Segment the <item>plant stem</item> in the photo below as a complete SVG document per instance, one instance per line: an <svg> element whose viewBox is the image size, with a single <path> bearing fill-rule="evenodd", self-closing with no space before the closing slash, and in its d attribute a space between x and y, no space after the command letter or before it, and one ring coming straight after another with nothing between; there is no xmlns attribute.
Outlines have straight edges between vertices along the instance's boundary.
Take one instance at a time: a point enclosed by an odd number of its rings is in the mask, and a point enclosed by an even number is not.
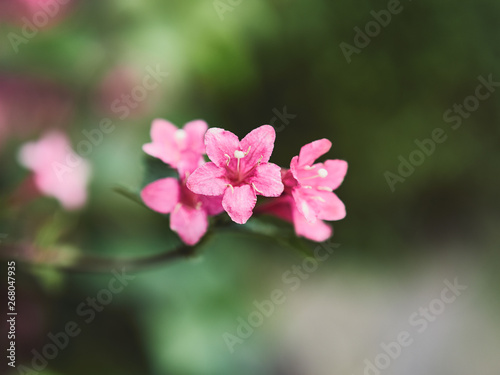
<svg viewBox="0 0 500 375"><path fill-rule="evenodd" d="M70 255L67 260L60 256L60 251L54 249L50 250L40 250L28 245L7 245L1 246L0 259L9 260L13 260L26 265L38 267L48 267L59 270L80 273L108 273L113 270L134 271L142 270L170 263L182 259L186 259L194 256L201 242L196 246L192 247L188 246L182 246L174 250L141 257L115 258L106 257L84 254Z"/></svg>

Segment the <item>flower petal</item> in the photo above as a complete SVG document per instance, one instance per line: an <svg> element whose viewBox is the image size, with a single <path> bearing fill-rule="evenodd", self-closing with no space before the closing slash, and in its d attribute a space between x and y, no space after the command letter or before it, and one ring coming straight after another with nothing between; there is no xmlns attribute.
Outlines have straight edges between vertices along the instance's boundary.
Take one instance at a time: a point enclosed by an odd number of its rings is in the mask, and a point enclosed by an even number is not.
<svg viewBox="0 0 500 375"><path fill-rule="evenodd" d="M222 195L213 197L214 196L206 196L200 195L199 198L202 203L202 208L206 211L208 215L215 215L219 214L224 211L224 209L222 205L222 201L223 197Z"/></svg>
<svg viewBox="0 0 500 375"><path fill-rule="evenodd" d="M324 220L334 221L343 219L346 215L346 211L344 203L337 197L337 195L331 192L317 192L316 194L320 199L317 204L318 204L318 212L319 210L318 218Z"/></svg>
<svg viewBox="0 0 500 375"><path fill-rule="evenodd" d="M184 243L191 246L196 244L203 236L206 232L208 227L207 213L203 210L190 207L183 205L170 214L170 228L177 233Z"/></svg>
<svg viewBox="0 0 500 375"><path fill-rule="evenodd" d="M309 166L313 164L315 160L329 151L332 145L330 141L326 139L321 139L312 142L303 146L300 151L298 161L298 166L300 167Z"/></svg>
<svg viewBox="0 0 500 375"><path fill-rule="evenodd" d="M50 168L50 165L54 162L59 162L65 165L66 161L70 153L75 163L80 163L83 159L72 150L70 141L66 134L59 131L50 131L37 141L26 143L20 148L18 157L20 164L36 172L43 172Z"/></svg>
<svg viewBox="0 0 500 375"><path fill-rule="evenodd" d="M157 212L164 213L170 213L179 201L179 181L174 178L164 178L151 183L144 188L141 193L141 197L145 204L151 209Z"/></svg>
<svg viewBox="0 0 500 375"><path fill-rule="evenodd" d="M91 167L87 160L82 158L72 150L70 141L64 133L57 131L51 131L35 142L31 142L23 145L20 150L19 155L19 162L34 172L33 179L36 187L42 194L56 198L66 210L71 210L81 208L85 203L87 199L87 187L91 172ZM68 164L70 159L72 163Z"/></svg>
<svg viewBox="0 0 500 375"><path fill-rule="evenodd" d="M318 214L317 207L314 203L309 195L308 189L297 187L292 190L292 195L294 199L296 209L305 217L308 222L312 223L316 222Z"/></svg>
<svg viewBox="0 0 500 375"><path fill-rule="evenodd" d="M249 185L242 185L242 186L226 189L223 199L222 204L225 210L234 222L241 224L245 224L248 219L252 216L253 210L257 200L255 190Z"/></svg>
<svg viewBox="0 0 500 375"><path fill-rule="evenodd" d="M282 169L281 171L282 181L285 187L286 186L288 188L292 188L296 186L297 186L298 182L291 171L287 169Z"/></svg>
<svg viewBox="0 0 500 375"><path fill-rule="evenodd" d="M276 134L274 128L269 125L262 125L252 131L243 138L240 144L241 150L245 152L249 151L247 155L242 160L245 164L253 167L260 159L260 162L264 163L268 162L273 151Z"/></svg>
<svg viewBox="0 0 500 375"><path fill-rule="evenodd" d="M193 173L196 169L205 164L205 161L201 153L188 150L181 153L177 165L177 169L180 176L185 176Z"/></svg>
<svg viewBox="0 0 500 375"><path fill-rule="evenodd" d="M237 136L230 132L220 128L210 128L205 135L205 140L206 152L211 161L220 167L225 167L228 159L228 156L233 159L235 150L239 149L239 141Z"/></svg>
<svg viewBox="0 0 500 375"><path fill-rule="evenodd" d="M296 234L317 242L322 242L328 239L332 234L332 228L321 220L317 220L316 222L312 223L308 222L304 216L296 209L292 210L293 216L293 221Z"/></svg>
<svg viewBox="0 0 500 375"><path fill-rule="evenodd" d="M281 178L281 169L278 165L271 163L265 163L257 166L255 173L249 181L253 186L257 193L264 196L269 197L276 197L280 196L283 192L284 188Z"/></svg>
<svg viewBox="0 0 500 375"><path fill-rule="evenodd" d="M64 208L69 211L78 209L82 208L85 204L87 200L87 190L80 186L76 186L74 190L69 194L67 190L61 192L53 195L60 203Z"/></svg>
<svg viewBox="0 0 500 375"><path fill-rule="evenodd" d="M299 156L294 156L291 161L290 166L290 172L291 172L293 177L298 181L299 179L299 174L300 170L299 163Z"/></svg>
<svg viewBox="0 0 500 375"><path fill-rule="evenodd" d="M193 193L211 196L217 196L222 195L227 187L228 183L225 177L225 169L219 167L215 164L209 161L197 169L190 175L187 181L187 186Z"/></svg>
<svg viewBox="0 0 500 375"><path fill-rule="evenodd" d="M347 162L340 160L328 160L323 163L318 163L311 166L311 168L305 169L306 168L298 169L294 168L295 174L298 180L302 185L315 187L321 190L328 190L332 191L338 188L341 184L347 172L348 167ZM321 177L319 174L322 169L324 174Z"/></svg>
<svg viewBox="0 0 500 375"><path fill-rule="evenodd" d="M348 164L345 160L326 160L323 167L327 170L328 174L324 179L324 183L327 184L321 186L326 186L334 190L338 188L342 183L347 172Z"/></svg>
<svg viewBox="0 0 500 375"><path fill-rule="evenodd" d="M43 173L37 172L34 177L37 185L41 192L42 192L57 199L66 210L74 210L83 207L87 199L87 186L88 180L91 174L91 167L87 160L82 159L79 165L72 169L69 173L59 177L54 170L46 171Z"/></svg>
<svg viewBox="0 0 500 375"><path fill-rule="evenodd" d="M297 209L305 216L308 221L313 222L312 217L316 217L322 220L342 220L346 215L345 207L343 203L333 192L320 190L313 188L302 188L304 187L295 189L292 193L297 204Z"/></svg>
<svg viewBox="0 0 500 375"><path fill-rule="evenodd" d="M175 141L175 135L178 128L168 121L161 119L155 119L152 124L151 131L151 136L152 142L147 144L143 145L143 151L148 154L159 159L175 168L177 166L177 162L180 156L178 146Z"/></svg>
<svg viewBox="0 0 500 375"><path fill-rule="evenodd" d="M206 122L202 120L196 120L189 122L185 125L183 129L185 130L187 137L187 143L189 148L193 151L201 154L205 154L205 147L204 140L205 134L208 128L208 126Z"/></svg>

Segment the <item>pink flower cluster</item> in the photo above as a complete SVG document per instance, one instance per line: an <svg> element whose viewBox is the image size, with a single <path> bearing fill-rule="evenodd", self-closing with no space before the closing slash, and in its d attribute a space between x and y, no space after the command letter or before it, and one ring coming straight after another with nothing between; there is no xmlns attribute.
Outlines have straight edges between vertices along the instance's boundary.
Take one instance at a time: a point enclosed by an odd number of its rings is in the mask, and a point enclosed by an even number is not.
<svg viewBox="0 0 500 375"><path fill-rule="evenodd" d="M187 245L195 245L208 230L208 217L226 211L232 220L239 224L245 224L254 211L273 215L293 223L297 235L316 241L324 241L332 235L332 229L323 220L339 220L345 217L345 206L333 192L342 182L347 171L347 162L340 160L328 160L323 163L314 163L316 159L329 151L332 143L324 138L303 146L299 155L292 159L290 169L283 169L269 161L273 150L276 134L272 126L264 125L253 130L240 141L234 133L218 128L210 128L201 120L192 121L180 129L166 120L154 120L151 131L152 142L143 146L144 151L178 170L180 178L164 178L147 185L141 193L144 203L154 211L170 215L170 226ZM274 198L257 208L257 195ZM205 153L211 161L205 162Z"/></svg>

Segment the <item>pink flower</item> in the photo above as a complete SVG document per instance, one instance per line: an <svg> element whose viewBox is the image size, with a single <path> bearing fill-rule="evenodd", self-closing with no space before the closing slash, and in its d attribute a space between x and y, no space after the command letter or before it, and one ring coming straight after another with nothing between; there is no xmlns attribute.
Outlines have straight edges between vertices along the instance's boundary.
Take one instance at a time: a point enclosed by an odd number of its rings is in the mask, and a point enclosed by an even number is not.
<svg viewBox="0 0 500 375"><path fill-rule="evenodd" d="M65 209L70 210L81 208L86 202L87 198L87 186L91 171L90 164L84 159L83 159L72 150L70 142L66 135L56 130L45 135L37 142L31 142L23 145L20 150L19 157L20 163L29 169L34 172L34 182L39 191L45 195L56 198L62 205Z"/></svg>
<svg viewBox="0 0 500 375"><path fill-rule="evenodd" d="M154 89L156 86L147 80L151 76L144 76L144 73L136 67L131 65L120 64L112 67L107 71L96 89L95 98L95 103L99 110L109 116L121 119L146 117L159 102L161 91ZM134 94L138 90L138 86L149 88L147 94L147 100Z"/></svg>
<svg viewBox="0 0 500 375"><path fill-rule="evenodd" d="M152 156L160 159L165 163L179 170L179 174L182 175L195 169L204 163L203 155L205 154L205 147L203 142L203 138L208 127L204 121L200 120L191 121L185 125L183 129L179 129L171 123L162 119L155 119L152 124L151 133L152 143L144 144L143 151Z"/></svg>
<svg viewBox="0 0 500 375"><path fill-rule="evenodd" d="M323 163L319 163L313 164L315 160L330 150L331 146L331 142L326 139L321 139L308 144L302 147L300 153L292 159L291 164L290 172L292 176L285 178L291 186L291 193L294 199L297 209L306 219L310 223L314 223L317 219L324 220L342 220L346 215L345 207L342 202L333 192L342 183L347 171L347 163L342 160L327 160Z"/></svg>
<svg viewBox="0 0 500 375"><path fill-rule="evenodd" d="M314 241L323 242L332 235L332 228L322 220L339 220L344 218L346 214L344 205L333 192L342 182L347 171L347 162L340 160L328 160L323 163L314 164L315 160L330 150L332 143L324 138L306 145L301 148L300 154L292 159L290 170L282 169L282 179L285 186L285 193L279 198L260 207L259 211L263 213L269 213L294 224L296 234Z"/></svg>
<svg viewBox="0 0 500 375"><path fill-rule="evenodd" d="M204 163L205 146L203 140L208 127L204 121L197 120L187 123L183 129L179 129L169 122L159 119L153 122L151 132L153 142L143 146L144 151L150 155L158 158L172 167L177 168L181 179L169 178L160 179L146 186L141 193L142 199L147 206L153 210L165 214L170 214L170 228L177 233L184 242L189 245L194 245L201 239L208 229L208 216L222 213L222 197L207 197L193 193L186 186L186 179L193 171Z"/></svg>
<svg viewBox="0 0 500 375"><path fill-rule="evenodd" d="M224 209L235 223L243 224L251 217L256 201L257 194L269 197L278 197L282 193L284 188L281 178L280 167L272 163L268 163L274 147L275 132L272 126L264 125L251 132L240 142L237 136L230 132L219 128L210 128L205 135L205 143L208 156L212 162L208 162L193 172L187 182L188 188L195 193L210 196L223 196L222 205Z"/></svg>
<svg viewBox="0 0 500 375"><path fill-rule="evenodd" d="M45 29L54 25L67 13L68 9L73 6L76 1L72 0L64 1L36 0L11 0L9 1L0 1L0 20L3 20L18 23L26 29L26 25L34 24L28 28L31 34L33 28L41 29ZM37 14L45 14L43 18ZM27 21L24 17L28 19Z"/></svg>
<svg viewBox="0 0 500 375"><path fill-rule="evenodd" d="M194 194L186 187L185 178L181 181L174 178L165 178L156 181L146 186L141 192L141 196L145 204L153 210L165 214L170 213L170 228L177 233L186 244L191 246L197 243L203 236L206 232L208 227L208 215L215 215L222 212L221 198L207 197Z"/></svg>
<svg viewBox="0 0 500 375"><path fill-rule="evenodd" d="M21 77L13 75L0 74L0 104L3 109L3 114L7 128L5 136L26 139L40 133L41 130L56 129L62 129L72 122L74 111L74 101L73 94L66 88L45 79L40 79L33 77ZM30 107L30 111L25 110Z"/></svg>

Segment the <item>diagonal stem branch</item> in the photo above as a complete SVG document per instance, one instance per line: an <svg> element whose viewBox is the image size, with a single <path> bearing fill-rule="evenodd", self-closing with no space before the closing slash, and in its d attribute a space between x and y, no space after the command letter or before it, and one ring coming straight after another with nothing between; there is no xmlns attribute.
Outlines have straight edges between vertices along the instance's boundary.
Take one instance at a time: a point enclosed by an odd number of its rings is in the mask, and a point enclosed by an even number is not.
<svg viewBox="0 0 500 375"><path fill-rule="evenodd" d="M61 256L58 250L45 249L41 251L32 245L20 244L2 245L0 253L0 259L5 260L13 260L20 263L32 266L48 267L64 271L69 271L79 273L107 273L113 270L133 271L137 271L146 269L183 259L187 259L195 255L200 244L194 247L186 246L182 246L174 250L141 257L133 257L113 258L86 254L70 255L69 257Z"/></svg>
<svg viewBox="0 0 500 375"><path fill-rule="evenodd" d="M64 271L80 273L106 273L116 270L133 272L161 266L183 259L188 259L196 256L200 248L207 243L214 233L212 228L196 246L183 245L173 250L145 256L135 257L107 257L84 253L72 254L61 249L51 248L41 248L29 243L0 244L0 260L12 260L29 266L40 267L47 267ZM233 226L232 222L218 221L213 224L219 232L231 232L274 241L280 245L290 247L288 243L283 243L273 236L248 230L243 226Z"/></svg>

